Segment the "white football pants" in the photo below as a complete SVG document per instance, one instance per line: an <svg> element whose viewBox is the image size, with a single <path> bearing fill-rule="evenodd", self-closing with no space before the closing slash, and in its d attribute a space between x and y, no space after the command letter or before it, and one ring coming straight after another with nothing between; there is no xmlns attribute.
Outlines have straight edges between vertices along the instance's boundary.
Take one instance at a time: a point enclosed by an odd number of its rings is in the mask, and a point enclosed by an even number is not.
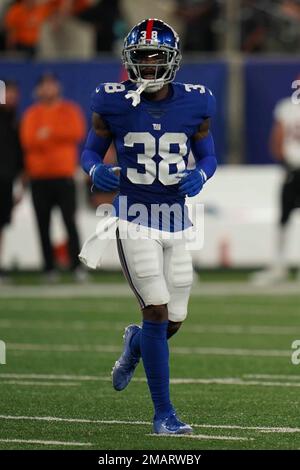
<svg viewBox="0 0 300 470"><path fill-rule="evenodd" d="M133 239L129 237L122 238L122 233L117 228L117 245L122 268L130 286L137 298L142 308L151 305L158 305L167 304L169 316L169 320L176 322L181 322L187 317L187 308L193 277L192 259L190 253L186 248L186 241L183 236L182 239L164 239L160 236L154 239L149 236L144 239Z"/></svg>

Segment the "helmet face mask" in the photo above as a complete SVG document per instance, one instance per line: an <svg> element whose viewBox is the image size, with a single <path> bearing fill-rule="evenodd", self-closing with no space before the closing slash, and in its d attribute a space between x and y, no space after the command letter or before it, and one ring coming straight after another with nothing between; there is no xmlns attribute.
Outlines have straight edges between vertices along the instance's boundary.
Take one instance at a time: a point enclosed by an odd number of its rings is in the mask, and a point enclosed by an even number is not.
<svg viewBox="0 0 300 470"><path fill-rule="evenodd" d="M179 48L179 38L175 31L165 23L159 20L145 20L133 28L125 39L122 55L123 62L128 73L129 79L133 82L138 83L147 82L147 92L156 91L161 88L165 84L172 82L179 67L181 56ZM147 39L147 23L152 21L153 27L151 34L151 39Z"/></svg>

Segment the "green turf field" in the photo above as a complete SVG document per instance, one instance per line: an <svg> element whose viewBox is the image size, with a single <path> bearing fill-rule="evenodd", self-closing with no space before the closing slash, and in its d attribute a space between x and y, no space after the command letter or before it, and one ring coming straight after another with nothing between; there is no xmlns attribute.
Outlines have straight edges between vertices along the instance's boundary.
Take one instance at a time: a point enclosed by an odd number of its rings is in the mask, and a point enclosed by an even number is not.
<svg viewBox="0 0 300 470"><path fill-rule="evenodd" d="M195 297L191 299L189 317L181 331L170 340L171 356L172 398L181 418L195 425L194 437L159 437L151 435L152 406L145 381L142 364L138 367L135 379L124 392L114 392L110 382L110 370L121 349L122 330L129 322L139 322L139 312L134 298L120 298L116 298L42 299L0 299L0 339L7 343L7 365L0 365L0 449L272 449L300 449L300 367L291 364L291 342L300 338L300 296L285 296Z"/></svg>

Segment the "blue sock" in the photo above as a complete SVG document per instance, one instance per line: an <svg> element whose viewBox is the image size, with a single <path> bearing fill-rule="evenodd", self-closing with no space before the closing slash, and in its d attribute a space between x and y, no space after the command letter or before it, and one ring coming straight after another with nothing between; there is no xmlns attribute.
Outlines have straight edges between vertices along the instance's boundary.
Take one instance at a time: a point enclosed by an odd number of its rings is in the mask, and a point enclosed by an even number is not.
<svg viewBox="0 0 300 470"><path fill-rule="evenodd" d="M130 348L133 355L133 356L137 357L141 357L140 341L141 329L139 329L131 339L130 344ZM167 331L167 339L169 339L169 335L170 336Z"/></svg>
<svg viewBox="0 0 300 470"><path fill-rule="evenodd" d="M145 371L152 399L154 405L156 418L163 418L167 416L172 409L172 405L170 401L169 384L169 352L167 338L167 331L168 321L161 323L148 321L144 320L142 329L140 335L140 347Z"/></svg>

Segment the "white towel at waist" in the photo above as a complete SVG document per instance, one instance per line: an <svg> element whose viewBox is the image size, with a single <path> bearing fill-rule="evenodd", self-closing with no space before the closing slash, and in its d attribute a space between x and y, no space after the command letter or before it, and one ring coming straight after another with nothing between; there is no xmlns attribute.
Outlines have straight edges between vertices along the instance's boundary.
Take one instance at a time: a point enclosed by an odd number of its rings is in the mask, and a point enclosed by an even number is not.
<svg viewBox="0 0 300 470"><path fill-rule="evenodd" d="M111 240L116 238L116 232L118 217L106 217L98 223L97 227L96 232L91 235L84 243L80 252L79 257L80 261L87 266L92 269L97 269L100 265L104 254Z"/></svg>

